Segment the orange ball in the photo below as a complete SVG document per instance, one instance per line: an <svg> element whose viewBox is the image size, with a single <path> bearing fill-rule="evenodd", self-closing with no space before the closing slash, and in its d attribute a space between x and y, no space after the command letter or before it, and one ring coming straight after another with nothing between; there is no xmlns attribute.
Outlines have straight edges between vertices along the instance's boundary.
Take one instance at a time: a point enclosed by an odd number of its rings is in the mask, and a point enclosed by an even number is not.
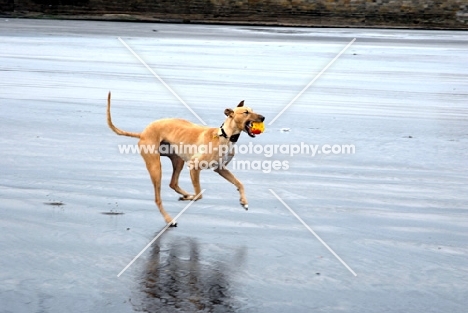
<svg viewBox="0 0 468 313"><path fill-rule="evenodd" d="M265 129L264 123L262 122L253 122L252 125L251 132L256 135L263 133Z"/></svg>

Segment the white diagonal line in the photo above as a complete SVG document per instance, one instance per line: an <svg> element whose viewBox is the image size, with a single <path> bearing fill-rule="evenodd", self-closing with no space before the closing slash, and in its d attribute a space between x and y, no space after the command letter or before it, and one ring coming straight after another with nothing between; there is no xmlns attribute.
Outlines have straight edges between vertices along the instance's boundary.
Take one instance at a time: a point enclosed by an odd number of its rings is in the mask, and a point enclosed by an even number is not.
<svg viewBox="0 0 468 313"><path fill-rule="evenodd" d="M313 83L328 69L342 54L353 44L356 39L355 37L353 40L346 45L346 47L341 50L335 58L330 61L325 68L324 68L315 76L313 80L306 85L297 96L292 99L288 105L284 108L272 119L268 125L271 125L299 98Z"/></svg>
<svg viewBox="0 0 468 313"><path fill-rule="evenodd" d="M178 95L170 86L166 84L164 80L146 64L146 62L142 59L135 53L131 47L129 47L125 41L119 37L118 36L119 41L140 61L164 86L189 110L203 125L207 125L204 121L188 104L181 98Z"/></svg>
<svg viewBox="0 0 468 313"><path fill-rule="evenodd" d="M271 189L268 190L288 209L305 227L323 244L340 262L355 276L357 276L357 274L339 257L322 239L304 222L287 204Z"/></svg>
<svg viewBox="0 0 468 313"><path fill-rule="evenodd" d="M206 189L203 189L199 194L194 197L194 199L189 202L186 207L161 230L156 237L145 246L132 260L116 277L120 277L137 259L155 242L170 226L170 225L174 224L177 220L198 198Z"/></svg>

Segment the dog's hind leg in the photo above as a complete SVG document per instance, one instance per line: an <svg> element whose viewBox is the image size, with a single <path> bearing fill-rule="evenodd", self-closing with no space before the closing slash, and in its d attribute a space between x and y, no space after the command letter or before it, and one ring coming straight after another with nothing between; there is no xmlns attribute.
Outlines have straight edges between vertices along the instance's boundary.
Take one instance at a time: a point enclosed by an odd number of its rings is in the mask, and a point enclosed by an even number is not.
<svg viewBox="0 0 468 313"><path fill-rule="evenodd" d="M195 195L184 198L184 200L194 200L196 201L202 199L200 181L199 183L200 173L201 169L197 168L191 168L190 170L190 174L192 182L194 189ZM198 198L197 196L198 194Z"/></svg>
<svg viewBox="0 0 468 313"><path fill-rule="evenodd" d="M171 223L172 218L165 210L162 203L161 194L161 180L162 176L160 155L156 153L151 153L142 151L141 154L146 164L147 169L150 175L154 188L155 198L155 202L166 223ZM174 223L170 226L175 226L178 224ZM140 141L139 145L141 146L142 144Z"/></svg>
<svg viewBox="0 0 468 313"><path fill-rule="evenodd" d="M216 172L221 176L236 186L239 192L240 196L240 202L244 209L248 210L248 202L246 198L243 184L227 169L223 168L219 168L214 170Z"/></svg>
<svg viewBox="0 0 468 313"><path fill-rule="evenodd" d="M181 200L189 200L193 199L194 196L190 194L181 188L180 187L178 183L180 174L183 169L183 167L185 163L178 155L174 154L167 155L171 161L173 167L173 171L171 179L169 186L176 192L181 195L183 196L178 199Z"/></svg>

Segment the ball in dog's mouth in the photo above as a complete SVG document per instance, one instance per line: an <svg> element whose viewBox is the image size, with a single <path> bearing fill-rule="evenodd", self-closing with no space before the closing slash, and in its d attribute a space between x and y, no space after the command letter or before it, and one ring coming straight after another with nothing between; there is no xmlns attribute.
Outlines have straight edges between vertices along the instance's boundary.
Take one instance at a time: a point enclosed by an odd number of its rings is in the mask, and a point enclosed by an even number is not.
<svg viewBox="0 0 468 313"><path fill-rule="evenodd" d="M250 121L246 124L245 129L246 133L247 132L250 137L255 137L255 136L264 132L265 127L263 122L254 122Z"/></svg>
<svg viewBox="0 0 468 313"><path fill-rule="evenodd" d="M265 126L263 122L252 122L251 131L254 135L257 135L263 133L265 129Z"/></svg>

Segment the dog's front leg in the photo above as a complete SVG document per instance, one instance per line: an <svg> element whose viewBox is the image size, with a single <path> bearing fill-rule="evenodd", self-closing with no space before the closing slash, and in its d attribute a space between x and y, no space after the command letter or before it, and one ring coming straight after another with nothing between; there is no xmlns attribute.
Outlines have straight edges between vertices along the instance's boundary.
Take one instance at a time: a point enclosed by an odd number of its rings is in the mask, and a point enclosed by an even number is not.
<svg viewBox="0 0 468 313"><path fill-rule="evenodd" d="M213 170L216 172L221 176L236 186L239 192L240 196L240 202L244 209L248 210L248 202L246 198L243 184L227 169L225 168L220 168Z"/></svg>

